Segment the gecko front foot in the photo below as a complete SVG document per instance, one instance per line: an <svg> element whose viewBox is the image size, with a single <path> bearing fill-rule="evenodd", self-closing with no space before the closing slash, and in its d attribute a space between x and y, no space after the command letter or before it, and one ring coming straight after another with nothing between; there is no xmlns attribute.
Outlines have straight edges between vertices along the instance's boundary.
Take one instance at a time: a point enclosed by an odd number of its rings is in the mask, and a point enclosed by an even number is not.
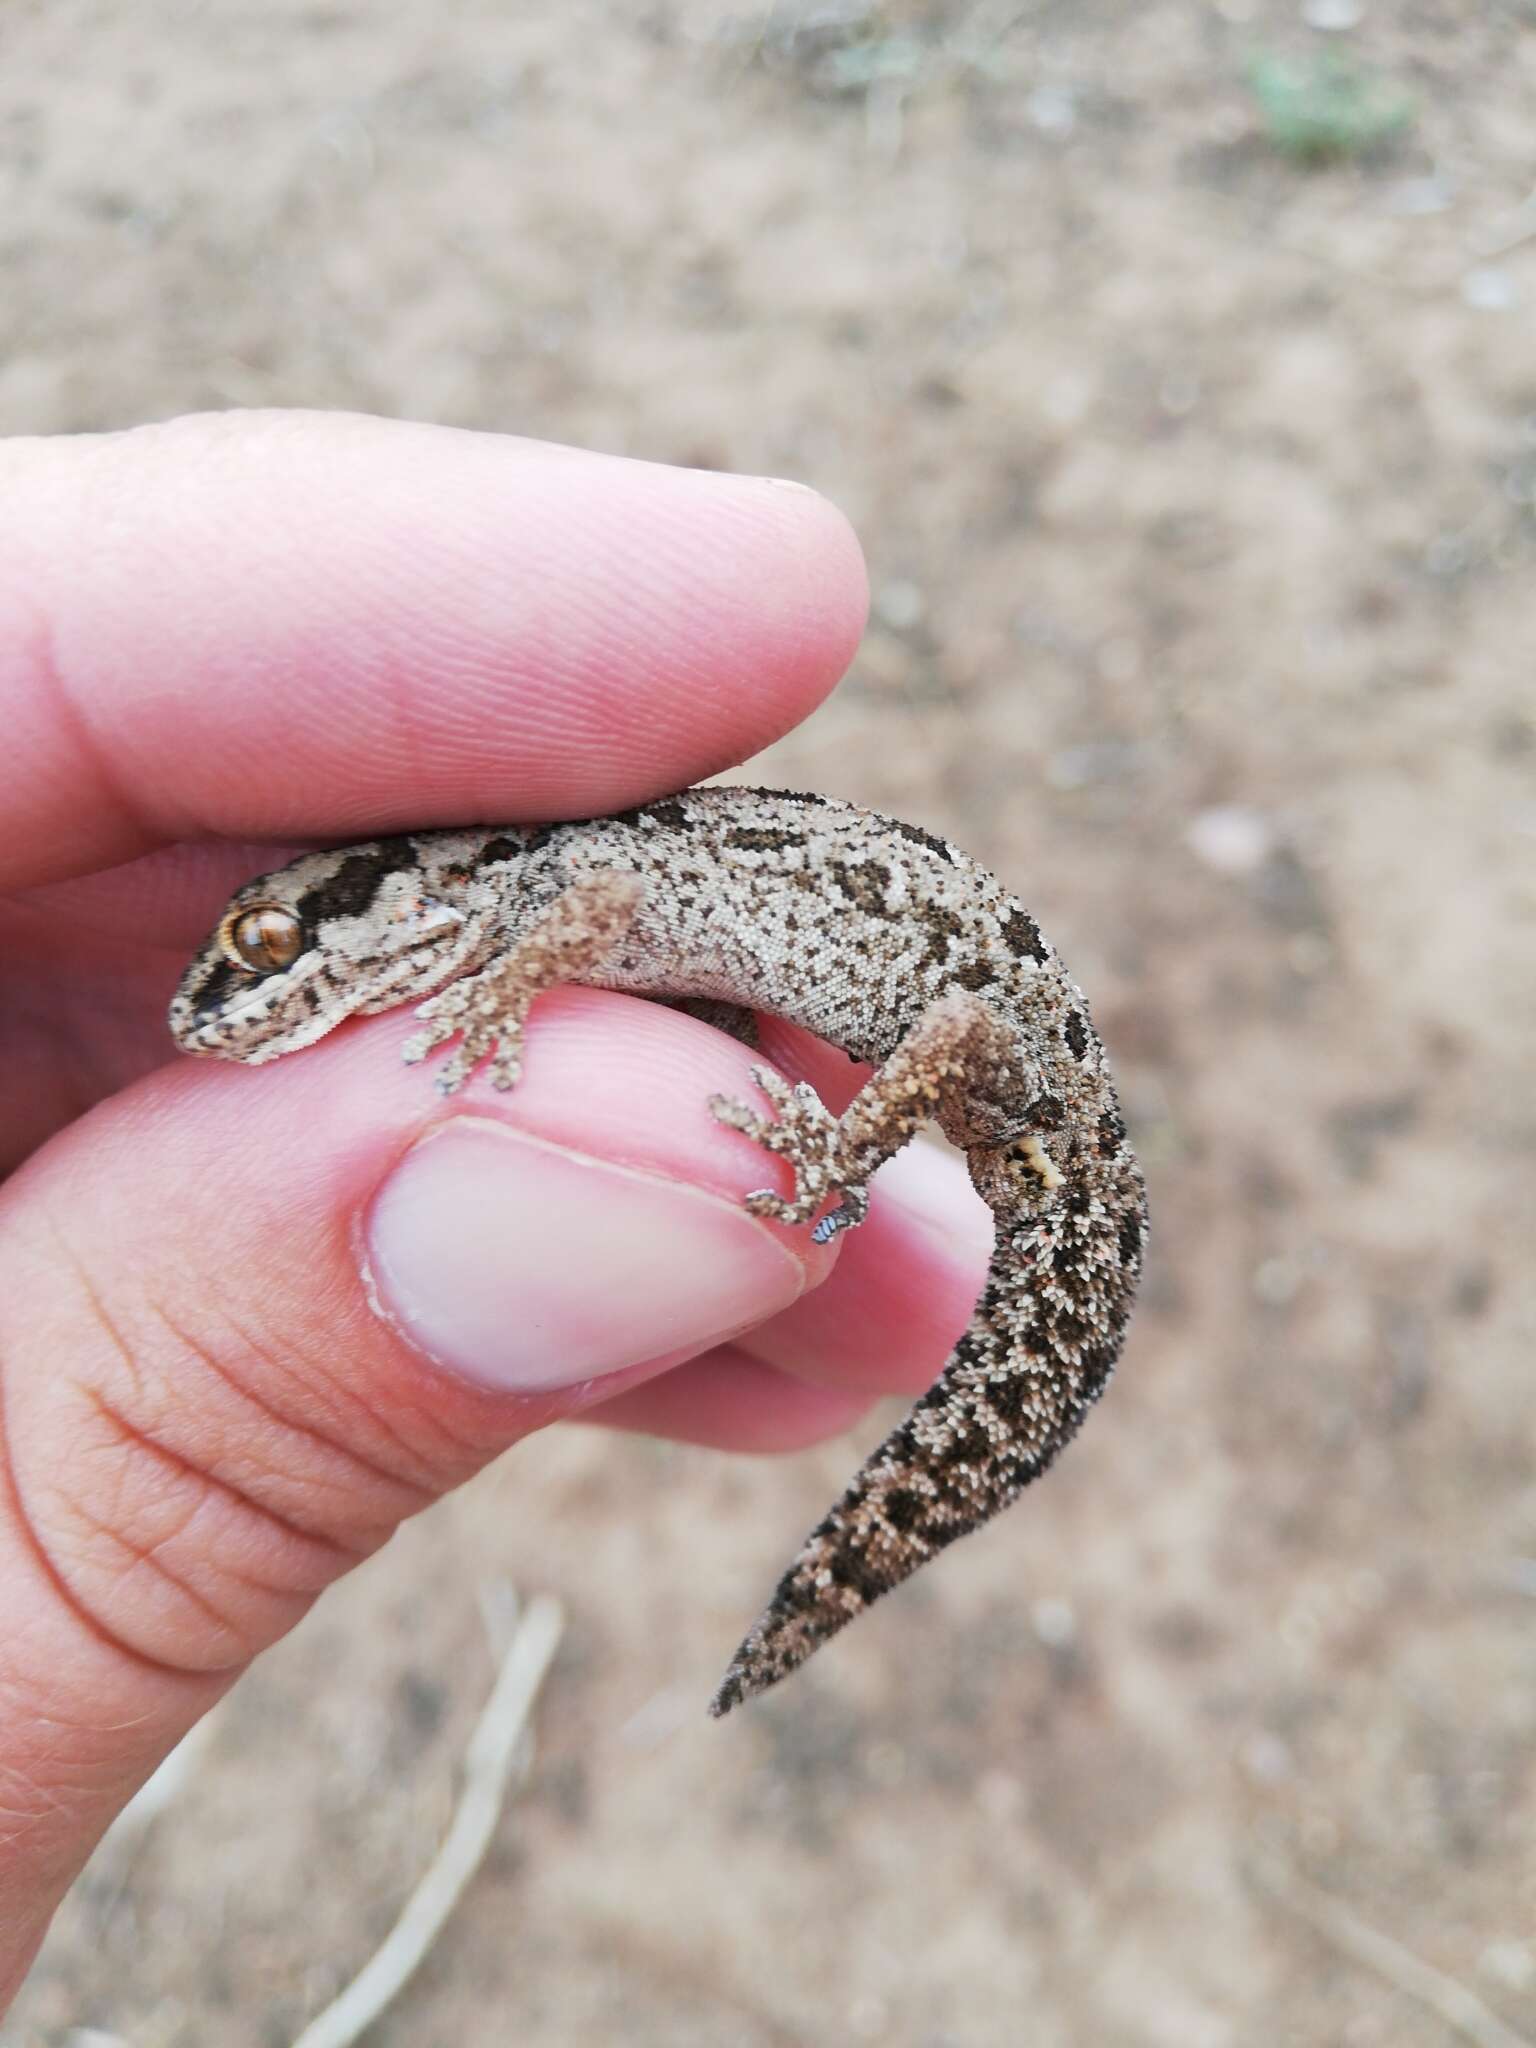
<svg viewBox="0 0 1536 2048"><path fill-rule="evenodd" d="M814 1241L825 1242L838 1231L862 1223L869 1208L868 1188L849 1164L841 1120L831 1114L810 1086L804 1082L789 1084L769 1068L753 1065L752 1076L773 1105L774 1114L763 1114L737 1098L714 1095L709 1105L716 1119L789 1162L794 1178L794 1194L787 1199L768 1189L755 1190L744 1197L748 1212L789 1224L806 1223L832 1194L841 1193L841 1203L815 1226Z"/></svg>
<svg viewBox="0 0 1536 2048"><path fill-rule="evenodd" d="M481 1061L490 1058L492 1084L503 1091L514 1087L521 1073L522 1020L510 1003L504 972L494 968L450 985L417 1007L414 1013L428 1027L412 1036L401 1049L404 1062L414 1064L457 1035L462 1041L435 1080L441 1094L454 1094Z"/></svg>
<svg viewBox="0 0 1536 2048"><path fill-rule="evenodd" d="M414 1014L428 1027L412 1036L401 1049L404 1061L416 1064L454 1036L462 1041L437 1078L437 1089L445 1095L455 1093L482 1060L490 1059L493 1086L510 1090L520 1078L524 1023L534 999L547 989L589 977L624 941L644 899L644 884L638 876L621 871L602 870L574 879L513 946L490 966L450 984L418 1006Z"/></svg>

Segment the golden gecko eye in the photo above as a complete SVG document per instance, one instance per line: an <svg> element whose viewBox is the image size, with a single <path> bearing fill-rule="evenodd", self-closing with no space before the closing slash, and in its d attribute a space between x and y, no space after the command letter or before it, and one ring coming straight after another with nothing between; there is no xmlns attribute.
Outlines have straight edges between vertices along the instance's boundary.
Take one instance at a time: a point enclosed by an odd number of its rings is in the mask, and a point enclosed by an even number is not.
<svg viewBox="0 0 1536 2048"><path fill-rule="evenodd" d="M238 964L255 971L265 973L282 970L291 965L305 948L303 921L292 911L279 905L260 905L241 912L231 923L224 936L225 950Z"/></svg>

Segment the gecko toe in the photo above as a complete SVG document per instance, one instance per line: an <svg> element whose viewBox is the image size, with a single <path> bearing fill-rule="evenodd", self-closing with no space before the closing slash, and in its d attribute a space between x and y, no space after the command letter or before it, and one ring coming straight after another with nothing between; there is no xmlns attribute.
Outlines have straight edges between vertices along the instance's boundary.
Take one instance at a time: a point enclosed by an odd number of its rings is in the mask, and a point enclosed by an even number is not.
<svg viewBox="0 0 1536 2048"><path fill-rule="evenodd" d="M856 1228L866 1220L869 1207L869 1196L866 1188L844 1189L839 1205L817 1222L811 1234L813 1242L824 1245L843 1231Z"/></svg>

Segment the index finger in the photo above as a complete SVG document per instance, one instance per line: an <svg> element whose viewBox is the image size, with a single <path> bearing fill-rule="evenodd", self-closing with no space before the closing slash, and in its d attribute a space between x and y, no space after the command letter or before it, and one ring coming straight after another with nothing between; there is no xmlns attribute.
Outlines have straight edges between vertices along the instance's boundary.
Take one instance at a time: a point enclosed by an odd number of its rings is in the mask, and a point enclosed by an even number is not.
<svg viewBox="0 0 1536 2048"><path fill-rule="evenodd" d="M180 838L335 838L395 827L601 813L698 779L746 756L802 719L839 679L861 632L867 593L858 546L842 516L814 493L772 480L675 469L492 435L345 415L262 413L197 417L125 434L9 443L0 524L0 693L9 737L5 803L0 809L0 887L32 884L122 861Z"/></svg>

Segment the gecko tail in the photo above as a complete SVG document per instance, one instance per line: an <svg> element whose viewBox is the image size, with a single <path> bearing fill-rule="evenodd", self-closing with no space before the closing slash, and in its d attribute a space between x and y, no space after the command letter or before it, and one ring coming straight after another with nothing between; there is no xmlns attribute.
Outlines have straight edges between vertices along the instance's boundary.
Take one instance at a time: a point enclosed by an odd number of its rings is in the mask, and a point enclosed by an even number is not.
<svg viewBox="0 0 1536 2048"><path fill-rule="evenodd" d="M827 1520L816 1531L735 1654L708 1710L717 1719L739 1704L766 1691L788 1676L883 1593L914 1571L922 1559L915 1557L893 1564L888 1576L877 1576L879 1568L873 1558L867 1560L853 1547L839 1542Z"/></svg>
<svg viewBox="0 0 1536 2048"><path fill-rule="evenodd" d="M991 1303L1018 1295L1017 1257L999 1245L977 1312L941 1376L864 1464L836 1505L811 1532L761 1616L742 1642L710 1706L715 1718L778 1683L844 1627L943 1549L1010 1503L1041 1467L1033 1457L1022 1458L1016 1411L1032 1378L1016 1354L1013 1371L998 1383L980 1363Z"/></svg>
<svg viewBox="0 0 1536 2048"><path fill-rule="evenodd" d="M929 1559L1013 1500L1026 1482L1003 1443L988 1440L978 1427L962 1433L969 1450L964 1473L935 1467L928 1444L934 1418L972 1406L957 1381L966 1369L958 1353L935 1386L868 1460L837 1504L810 1534L759 1619L740 1645L709 1708L715 1718L779 1683L883 1595L917 1571Z"/></svg>
<svg viewBox="0 0 1536 2048"><path fill-rule="evenodd" d="M865 1463L843 1496L809 1537L731 1663L709 1709L716 1718L779 1682L878 1599L942 1550L1007 1507L1055 1459L1100 1394L1118 1354L1136 1261L1120 1263L1114 1210L1098 1203L1061 1209L1031 1229L1000 1236L975 1314L939 1379ZM1040 1271L1054 1272L1053 1249L1070 1248L1080 1275L1075 1286L1040 1283ZM1139 1181L1126 1198L1139 1203Z"/></svg>

